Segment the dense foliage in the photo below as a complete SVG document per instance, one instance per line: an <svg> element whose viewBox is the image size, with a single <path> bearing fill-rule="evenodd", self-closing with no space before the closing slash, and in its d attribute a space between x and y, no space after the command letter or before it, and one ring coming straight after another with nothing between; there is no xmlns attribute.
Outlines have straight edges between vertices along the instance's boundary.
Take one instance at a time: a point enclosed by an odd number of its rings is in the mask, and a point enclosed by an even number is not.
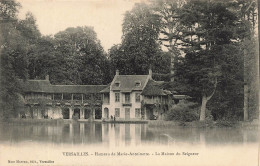
<svg viewBox="0 0 260 166"><path fill-rule="evenodd" d="M156 0L149 3L138 3L129 11L125 12L122 28L123 34L121 43L111 47L107 54L103 49L95 31L92 27L70 27L52 36L43 36L38 29L37 22L32 13L28 13L24 20L18 19L17 14L20 4L13 0L0 0L0 6L1 36L0 40L1 62L1 117L12 117L16 115L17 108L21 105L20 89L18 83L19 79L43 79L46 75L50 76L51 83L56 84L107 84L111 82L116 69L120 70L120 74L147 74L150 67L153 71L153 79L166 81L164 88L192 97L193 102L200 105L200 111L196 113L189 103L183 103L168 112L170 119L184 121L205 120L207 114L212 114L215 120L226 119L230 120L237 119L243 119L243 105L245 93L243 85L248 85L249 89L248 95L249 119L254 119L258 117L257 107L258 95L256 77L257 70L256 51L255 27L256 3L252 0L225 0L216 1L194 0Z"/></svg>
<svg viewBox="0 0 260 166"><path fill-rule="evenodd" d="M17 109L21 103L21 99L19 94L20 90L17 78L25 79L27 76L27 61L26 56L29 50L27 46L30 45L30 41L23 32L28 30L28 27L24 26L23 22L17 19L17 13L18 7L20 7L19 3L18 3L13 0L8 1L0 1L0 21L1 26L0 30L1 58L0 56L1 75L0 98L1 96L0 105L0 117L12 117L17 115Z"/></svg>
<svg viewBox="0 0 260 166"><path fill-rule="evenodd" d="M171 120L183 122L190 122L199 120L199 108L197 103L186 101L182 101L175 106L169 110L168 111L166 115L166 120Z"/></svg>
<svg viewBox="0 0 260 166"><path fill-rule="evenodd" d="M154 7L164 22L165 26L161 31L164 36L161 40L168 42L169 51L176 53L174 50L181 50L182 56L175 55L174 68L174 82L169 82L168 87L193 97L194 101L201 103L200 120L205 120L206 108L211 111L215 119L243 119L243 105L245 92L243 86L249 82L254 83L253 89L257 89L255 79L255 68L256 63L252 61L257 56L255 51L256 45L253 40L249 41L248 38L253 38L254 34L254 30L256 10L256 5L254 1L238 1L234 0L222 1L211 1L195 0L179 1L162 0L154 2ZM255 105L257 98L254 91L253 98L251 92L251 109L249 113L251 119L259 117L251 114L258 112ZM245 73L254 72L250 76ZM249 56L251 62L247 63Z"/></svg>
<svg viewBox="0 0 260 166"><path fill-rule="evenodd" d="M24 104L20 94L22 93L19 86L19 79L44 79L46 75L49 75L51 83L56 84L106 84L111 81L110 66L108 59L93 28L89 27L83 27L69 28L54 35L54 37L48 36L42 36L37 26L36 21L32 13L27 13L26 17L23 21L17 17L19 7L22 6L14 0L0 0L0 21L1 26L0 30L1 36L0 40L1 48L1 94L0 107L1 112L0 117L15 117L20 106Z"/></svg>
<svg viewBox="0 0 260 166"><path fill-rule="evenodd" d="M158 40L160 27L161 26L159 17L155 14L153 12L148 5L142 3L140 4L136 4L132 10L125 13L123 24L123 31L122 44L113 46L109 51L110 61L111 59L112 70L119 69L121 74L147 74L150 67L154 73L166 74L170 72L169 69L170 63L169 58L169 54L165 53L161 50L160 43ZM168 79L167 77L163 77L164 81ZM158 75L157 78L162 78L162 76Z"/></svg>

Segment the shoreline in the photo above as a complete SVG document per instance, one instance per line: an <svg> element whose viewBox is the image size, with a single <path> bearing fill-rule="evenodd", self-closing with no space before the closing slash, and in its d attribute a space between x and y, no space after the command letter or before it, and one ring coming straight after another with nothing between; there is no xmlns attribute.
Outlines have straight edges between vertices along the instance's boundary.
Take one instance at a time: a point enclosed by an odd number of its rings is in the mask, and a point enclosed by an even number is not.
<svg viewBox="0 0 260 166"><path fill-rule="evenodd" d="M173 127L177 127L198 128L238 128L236 127L244 128L253 128L258 129L259 125L259 120L249 121L248 122L238 121L234 122L228 121L221 122L223 121L208 121L202 122L198 121L188 122L166 121L162 120L156 120L136 121L130 121L132 120L126 121L109 121L95 120L91 121L87 120L83 120L63 119L19 119L13 118L5 121L1 120L0 124L5 123L27 124L37 124L41 125L48 124L60 124L81 123L102 123L123 124L147 124L149 128L164 127L168 127L166 128Z"/></svg>
<svg viewBox="0 0 260 166"><path fill-rule="evenodd" d="M206 121L202 122L198 121L188 122L167 121L149 121L148 126L152 128L161 127L177 127L196 128L243 128L254 129L258 129L259 125L259 120L256 120L252 121L245 122L241 121L237 121L235 122L229 121Z"/></svg>

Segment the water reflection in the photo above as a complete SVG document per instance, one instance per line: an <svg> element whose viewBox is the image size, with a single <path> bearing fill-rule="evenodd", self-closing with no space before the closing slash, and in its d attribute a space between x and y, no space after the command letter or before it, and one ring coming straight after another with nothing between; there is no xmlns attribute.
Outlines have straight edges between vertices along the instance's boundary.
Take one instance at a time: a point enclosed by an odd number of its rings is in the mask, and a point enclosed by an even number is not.
<svg viewBox="0 0 260 166"><path fill-rule="evenodd" d="M21 125L15 124L0 124L0 139L1 143L13 144L27 142L38 142L58 144L75 144L90 145L94 144L108 146L130 146L153 145L165 145L169 146L173 145L190 144L206 145L213 144L241 144L254 143L258 141L258 133L257 129L248 130L244 129L238 129L220 128L208 129L186 128L177 127L173 128L163 128L157 127L153 128L149 128L147 124L120 124L98 123L72 123L68 124L62 124L58 125L54 124L42 125L29 125L25 124Z"/></svg>

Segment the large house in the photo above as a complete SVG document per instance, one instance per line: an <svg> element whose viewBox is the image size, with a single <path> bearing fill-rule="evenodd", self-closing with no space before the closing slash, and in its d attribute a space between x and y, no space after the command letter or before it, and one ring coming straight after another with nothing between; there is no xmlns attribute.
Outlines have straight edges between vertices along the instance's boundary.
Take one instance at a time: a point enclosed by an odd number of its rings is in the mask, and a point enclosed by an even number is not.
<svg viewBox="0 0 260 166"><path fill-rule="evenodd" d="M120 75L118 70L117 70L113 80L109 85L52 85L49 80L49 76L47 76L45 80L25 80L27 81L19 80L22 87L25 106L20 115L23 118L31 118L40 119L44 118L51 119L72 119L72 118L93 120L97 119L108 120L149 120L164 119L165 113L168 109L172 101L173 96L171 92L163 89L161 81L156 81L152 79L152 72L150 69L148 75Z"/></svg>
<svg viewBox="0 0 260 166"><path fill-rule="evenodd" d="M154 81L152 78L152 70L149 70L149 75L120 75L118 69L114 78L112 82L104 89L100 92L103 94L102 111L102 118L105 120L113 119L118 120L148 120L163 119L166 111L167 111L170 103L172 94L170 91L164 90L161 86L163 82L159 81Z"/></svg>

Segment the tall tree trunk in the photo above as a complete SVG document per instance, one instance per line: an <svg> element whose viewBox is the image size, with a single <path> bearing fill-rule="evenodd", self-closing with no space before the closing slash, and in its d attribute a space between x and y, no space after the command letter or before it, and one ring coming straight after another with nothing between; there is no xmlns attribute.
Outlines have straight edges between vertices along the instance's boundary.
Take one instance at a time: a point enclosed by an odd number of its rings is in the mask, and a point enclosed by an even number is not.
<svg viewBox="0 0 260 166"><path fill-rule="evenodd" d="M200 121L205 121L206 115L206 105L208 100L206 94L203 94L202 99L202 103L200 113Z"/></svg>
<svg viewBox="0 0 260 166"><path fill-rule="evenodd" d="M169 46L171 51L170 60L171 61L170 68L171 78L171 82L174 82L174 75L173 77L174 73L174 60L175 54L173 52L173 42L172 44L173 40L172 42L173 39L170 39L169 42ZM172 34L173 32L172 28L169 28L169 34Z"/></svg>
<svg viewBox="0 0 260 166"><path fill-rule="evenodd" d="M211 99L215 92L217 87L217 78L215 78L214 87L213 91L212 92L208 97L205 92L202 94L202 102L200 114L200 121L205 121L206 115L206 106L207 102Z"/></svg>
<svg viewBox="0 0 260 166"><path fill-rule="evenodd" d="M246 83L244 86L244 121L248 121L248 95L249 97L248 92L248 86Z"/></svg>
<svg viewBox="0 0 260 166"><path fill-rule="evenodd" d="M247 75L248 69L247 60L249 59L246 59L247 55L247 51L245 47L244 50L244 60L243 58L244 62L244 76L243 74L244 80L244 121L248 121L248 95L249 97L248 90L248 80Z"/></svg>
<svg viewBox="0 0 260 166"><path fill-rule="evenodd" d="M171 82L174 82L174 75L173 77L174 73L174 59L176 55L172 52L171 55L171 64L170 68L171 76Z"/></svg>

